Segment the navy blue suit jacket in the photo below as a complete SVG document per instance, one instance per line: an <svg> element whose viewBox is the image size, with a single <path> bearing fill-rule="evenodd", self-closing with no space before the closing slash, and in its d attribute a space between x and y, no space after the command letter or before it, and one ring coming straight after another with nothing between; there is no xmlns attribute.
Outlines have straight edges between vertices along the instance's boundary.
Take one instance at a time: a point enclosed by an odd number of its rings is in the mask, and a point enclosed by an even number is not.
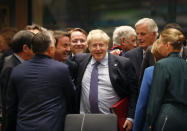
<svg viewBox="0 0 187 131"><path fill-rule="evenodd" d="M10 81L7 92L7 108L6 121L7 119L6 126L7 131L63 131L64 120L67 110L71 112L71 105L74 106L73 100L74 96L74 92L72 83L67 66L65 64L56 61L44 55L36 55L33 59L25 62L21 64L14 68L10 77Z"/></svg>

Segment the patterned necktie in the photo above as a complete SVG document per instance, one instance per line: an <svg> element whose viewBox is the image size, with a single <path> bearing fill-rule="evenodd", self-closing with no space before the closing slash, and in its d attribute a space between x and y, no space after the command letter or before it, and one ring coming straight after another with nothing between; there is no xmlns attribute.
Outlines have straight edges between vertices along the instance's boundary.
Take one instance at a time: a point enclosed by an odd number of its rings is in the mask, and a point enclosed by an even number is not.
<svg viewBox="0 0 187 131"><path fill-rule="evenodd" d="M99 113L98 102L98 68L97 68L100 63L96 62L94 65L91 75L90 86L90 92L89 97L90 105L90 109L91 113Z"/></svg>

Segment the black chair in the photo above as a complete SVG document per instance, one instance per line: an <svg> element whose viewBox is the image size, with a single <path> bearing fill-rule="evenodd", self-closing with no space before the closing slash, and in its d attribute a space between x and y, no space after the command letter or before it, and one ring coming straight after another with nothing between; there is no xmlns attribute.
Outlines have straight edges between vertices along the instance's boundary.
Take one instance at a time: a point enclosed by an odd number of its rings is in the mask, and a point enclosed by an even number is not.
<svg viewBox="0 0 187 131"><path fill-rule="evenodd" d="M65 130L63 131L116 131L118 130L117 121L117 116L114 114L70 114L66 116L65 123Z"/></svg>

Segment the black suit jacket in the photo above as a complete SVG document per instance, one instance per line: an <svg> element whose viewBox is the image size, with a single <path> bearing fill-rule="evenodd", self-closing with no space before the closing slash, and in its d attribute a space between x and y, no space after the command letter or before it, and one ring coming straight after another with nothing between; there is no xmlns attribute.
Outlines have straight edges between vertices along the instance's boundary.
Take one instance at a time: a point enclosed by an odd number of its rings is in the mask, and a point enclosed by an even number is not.
<svg viewBox="0 0 187 131"><path fill-rule="evenodd" d="M64 121L67 110L71 112L74 105L74 94L73 85L70 77L69 72L67 65L63 64L62 62L58 62L44 55L36 55L34 58L21 64L14 68L11 74L9 84L7 91L7 104L6 121L7 119L6 126L7 131L16 131L14 130L23 131L62 131L63 129Z"/></svg>
<svg viewBox="0 0 187 131"><path fill-rule="evenodd" d="M154 65L155 63L153 54L151 52L152 46L150 46L146 51L146 53L141 66L140 75L138 85L139 89L140 88L142 80L144 74L144 70L148 67ZM187 60L187 47L184 47L183 45L181 52L179 53L180 57L181 57L185 60Z"/></svg>
<svg viewBox="0 0 187 131"><path fill-rule="evenodd" d="M129 58L133 65L136 71L136 75L139 79L140 70L143 58L143 49L139 47L135 48L126 52L124 55L125 57Z"/></svg>
<svg viewBox="0 0 187 131"><path fill-rule="evenodd" d="M130 61L126 58L120 56L112 55L109 53L108 57L109 73L110 76L109 76L113 87L117 94L120 98L129 97L129 104L128 117L133 118L134 116L134 112L136 104L137 96L137 78L135 74L135 71ZM87 66L90 61L92 57L90 53L81 53L83 54L79 54L75 55L73 59L71 60L68 59L66 63L68 64L71 72L72 72L74 80L75 80L75 84L77 88L77 103L78 103L77 107L77 111L79 111L80 105L80 97L81 93L82 83L83 76Z"/></svg>
<svg viewBox="0 0 187 131"><path fill-rule="evenodd" d="M155 64L154 57L152 53L151 52L152 46L149 46L146 51L145 56L143 59L141 66L139 78L138 85L138 89L140 89L141 83L143 78L144 72L144 71L146 68Z"/></svg>
<svg viewBox="0 0 187 131"><path fill-rule="evenodd" d="M0 93L1 97L2 113L2 130L4 131L5 120L6 108L6 93L8 85L9 78L12 70L14 67L21 63L17 58L15 55L12 55L5 57L4 61L4 65L1 72L0 79L1 95Z"/></svg>

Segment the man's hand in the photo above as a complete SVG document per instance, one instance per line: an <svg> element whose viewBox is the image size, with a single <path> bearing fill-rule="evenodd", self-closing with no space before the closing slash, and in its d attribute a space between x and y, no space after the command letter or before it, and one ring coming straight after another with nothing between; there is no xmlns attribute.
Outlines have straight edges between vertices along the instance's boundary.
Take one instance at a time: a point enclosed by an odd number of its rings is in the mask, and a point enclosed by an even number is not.
<svg viewBox="0 0 187 131"><path fill-rule="evenodd" d="M125 131L131 131L133 126L133 124L130 120L126 120L123 126L124 130Z"/></svg>
<svg viewBox="0 0 187 131"><path fill-rule="evenodd" d="M114 55L118 55L119 56L122 52L122 51L118 49L115 49L109 52Z"/></svg>

